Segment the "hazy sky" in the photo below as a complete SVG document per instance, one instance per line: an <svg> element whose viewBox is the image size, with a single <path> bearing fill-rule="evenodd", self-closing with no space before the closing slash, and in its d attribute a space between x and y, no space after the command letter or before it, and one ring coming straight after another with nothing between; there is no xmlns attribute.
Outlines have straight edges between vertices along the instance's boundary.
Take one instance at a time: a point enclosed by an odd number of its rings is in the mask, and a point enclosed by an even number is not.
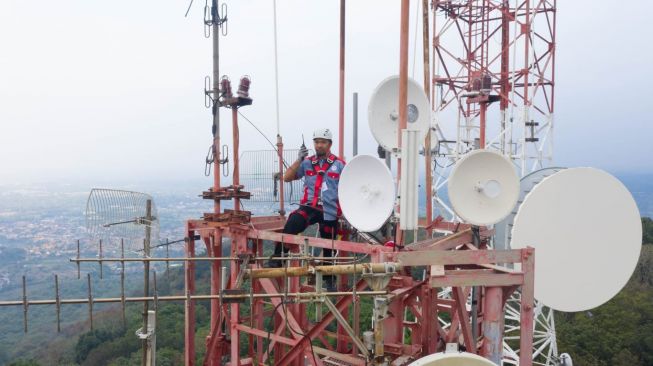
<svg viewBox="0 0 653 366"><path fill-rule="evenodd" d="M203 37L202 15L204 2L196 0L187 19L183 17L188 1L1 0L0 5L0 184L26 182L92 180L111 181L201 179L206 152L211 142L211 112L203 106L203 77L211 73L211 41ZM558 2L555 160L557 165L600 167L616 173L653 171L653 119L650 112L650 90L653 83L650 18L653 2L645 0L630 1L628 7L616 9L613 2L575 0ZM308 137L316 126L337 127L338 95L338 1L278 0L281 121L281 132L289 149L301 144L301 133ZM360 153L374 153L376 144L367 129L366 110L371 92L380 80L398 71L398 0L349 0L347 10L347 123L351 126L351 92L360 92ZM229 5L228 35L223 39L221 73L229 75L235 84L242 74L251 75L254 105L242 111L272 139L275 135L272 0L231 1ZM242 150L270 149L266 142L245 122L241 124ZM230 129L225 125L223 142L230 143ZM348 129L346 155L351 155L351 135ZM222 121L229 121L225 110Z"/></svg>

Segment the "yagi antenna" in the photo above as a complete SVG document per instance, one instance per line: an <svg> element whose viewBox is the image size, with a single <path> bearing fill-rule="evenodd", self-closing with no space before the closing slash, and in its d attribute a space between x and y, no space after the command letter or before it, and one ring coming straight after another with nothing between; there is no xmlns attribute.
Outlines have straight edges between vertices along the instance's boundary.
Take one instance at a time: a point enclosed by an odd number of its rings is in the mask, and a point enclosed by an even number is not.
<svg viewBox="0 0 653 366"><path fill-rule="evenodd" d="M499 222L509 214L517 202L519 191L519 179L511 162L500 154L486 150L476 150L469 153L455 164L448 181L448 191L451 204L454 210L465 222L475 225L489 225Z"/></svg>
<svg viewBox="0 0 653 366"><path fill-rule="evenodd" d="M368 120L370 129L377 142L387 151L391 151L398 148L398 130L399 76L391 76L382 81L377 87L373 93L368 106ZM431 116L431 109L429 101L422 87L414 80L409 77L407 87L408 98L407 113L407 129L420 131L420 137L418 140L423 144L424 138L430 126Z"/></svg>
<svg viewBox="0 0 653 366"><path fill-rule="evenodd" d="M339 201L343 214L349 223L361 232L371 232L380 229L391 214L393 209L395 197L395 186L391 172L382 160L370 155L357 155L346 165L341 174L339 186Z"/></svg>
<svg viewBox="0 0 653 366"><path fill-rule="evenodd" d="M592 309L608 301L620 291L630 278L637 264L641 249L642 229L639 211L631 194L619 180L602 170L591 168L570 168L558 172L546 178L527 194L515 217L512 232L511 247L515 249L531 246L535 248L537 264L535 268L535 297L545 305L555 310L570 312Z"/></svg>

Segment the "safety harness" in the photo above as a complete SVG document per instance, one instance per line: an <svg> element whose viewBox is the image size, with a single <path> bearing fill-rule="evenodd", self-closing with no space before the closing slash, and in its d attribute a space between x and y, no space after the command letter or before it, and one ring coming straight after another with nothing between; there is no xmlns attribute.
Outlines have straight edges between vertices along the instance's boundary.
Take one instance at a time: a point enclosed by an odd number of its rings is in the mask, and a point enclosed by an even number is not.
<svg viewBox="0 0 653 366"><path fill-rule="evenodd" d="M312 170L306 170L306 176L316 176L313 197L309 200L307 186L304 191L304 195L299 204L311 206L318 209L323 206L322 198L321 194L326 175L336 177L340 174L328 171L334 163L338 160L338 157L333 154L329 154L323 163L319 165L319 160L316 155L309 157L311 164ZM303 209L298 209L292 213L296 213L302 216L307 220L309 219L308 214ZM334 231L330 226L326 226L321 229L326 233L330 234ZM341 217L341 211L339 202L336 202L337 210L337 217ZM344 231L342 229L338 228L335 235L344 235Z"/></svg>
<svg viewBox="0 0 653 366"><path fill-rule="evenodd" d="M311 176L317 175L314 186L314 193L309 206L316 207L322 206L321 188L324 182L324 178L330 168L338 158L334 154L329 154L322 165L320 166L318 158L315 155L309 158L311 162L312 170L306 172L306 175ZM308 189L306 188L300 204L306 204L309 202Z"/></svg>

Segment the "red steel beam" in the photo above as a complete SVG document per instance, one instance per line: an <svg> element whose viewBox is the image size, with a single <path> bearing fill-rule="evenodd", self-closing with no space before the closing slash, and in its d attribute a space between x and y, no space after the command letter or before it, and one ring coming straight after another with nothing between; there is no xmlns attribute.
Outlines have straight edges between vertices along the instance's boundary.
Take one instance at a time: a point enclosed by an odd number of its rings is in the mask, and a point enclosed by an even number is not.
<svg viewBox="0 0 653 366"><path fill-rule="evenodd" d="M446 272L444 276L432 276L429 283L431 287L467 286L511 286L523 284L523 275L520 273L511 274L503 273L497 273L491 270L454 270Z"/></svg>
<svg viewBox="0 0 653 366"><path fill-rule="evenodd" d="M521 263L522 254L531 248L526 249L512 250L477 250L473 251L469 250L459 251L427 251L399 252L393 257L404 266L444 265L465 265L474 264L478 265L485 264L508 263Z"/></svg>
<svg viewBox="0 0 653 366"><path fill-rule="evenodd" d="M239 164L239 137L238 114L238 110L236 106L232 106L232 129L233 141L232 139L233 147L233 163L232 185L236 186L240 185ZM241 207L240 206L240 198L235 197L234 200L234 210L239 211Z"/></svg>
<svg viewBox="0 0 653 366"><path fill-rule="evenodd" d="M461 287L454 287L452 290L452 295L456 301L456 310L460 322L460 326L467 352L477 354L477 351L475 342L472 338L472 333L469 315L466 308L467 300L466 294Z"/></svg>
<svg viewBox="0 0 653 366"><path fill-rule="evenodd" d="M496 364L501 364L503 349L503 333L504 329L503 322L503 304L504 304L502 287L486 287L483 297L483 315L482 326L483 337L480 354Z"/></svg>
<svg viewBox="0 0 653 366"><path fill-rule="evenodd" d="M255 335L262 338L269 338L270 340L288 345L293 346L297 344L297 339L293 339L278 335L276 331L274 333L270 332L268 337L268 332L260 329L252 328L243 324L236 324L235 326L238 330Z"/></svg>
<svg viewBox="0 0 653 366"><path fill-rule="evenodd" d="M277 366L284 366L301 354L303 353L306 347L310 347L309 342L316 338L318 334L322 332L336 317L329 311L322 319L322 320L311 328L301 340L298 344L293 347L281 358L277 364ZM341 312L349 306L352 300L352 296L344 296L340 298L336 304L336 308ZM356 284L356 290L360 291L366 288L367 284L363 279Z"/></svg>
<svg viewBox="0 0 653 366"><path fill-rule="evenodd" d="M520 366L532 366L532 355L534 316L534 267L535 259L534 254L534 249L528 247L523 254L522 270L524 273L524 282L522 286L521 301L520 328Z"/></svg>
<svg viewBox="0 0 653 366"><path fill-rule="evenodd" d="M186 365L193 365L195 361L195 305L193 300L187 299L185 302L185 327L184 331L185 339L185 344L184 357ZM195 261L185 261L185 292L187 297L195 293ZM195 253L194 232L188 228L188 223L186 231L188 239L185 244L185 253L186 257L193 257Z"/></svg>
<svg viewBox="0 0 653 366"><path fill-rule="evenodd" d="M225 338L220 332L221 325L224 319L221 315L221 305L219 299L215 298L211 300L211 326L209 336L207 336L207 348L204 363L202 364L207 365L217 366L222 356L222 347L217 344ZM210 236L205 238L205 243L207 246L207 252L209 256L216 257L221 256L222 250L221 234L218 229ZM218 261L213 261L211 265L211 295L218 295L221 288L221 263Z"/></svg>
<svg viewBox="0 0 653 366"><path fill-rule="evenodd" d="M357 253L369 254L390 253L392 252L392 248L364 243L359 243L347 241L335 240L311 237L272 232L263 230L255 230L253 229L248 232L248 237L253 239L268 240L278 242L283 242L284 244L301 245L308 241L309 246L323 248L331 249L332 247L338 250Z"/></svg>

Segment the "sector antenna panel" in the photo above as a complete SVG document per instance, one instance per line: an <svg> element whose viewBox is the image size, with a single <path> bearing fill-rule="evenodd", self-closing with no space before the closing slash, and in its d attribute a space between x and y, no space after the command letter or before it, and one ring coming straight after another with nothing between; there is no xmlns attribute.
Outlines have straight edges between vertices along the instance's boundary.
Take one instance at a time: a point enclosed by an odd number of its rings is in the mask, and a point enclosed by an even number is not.
<svg viewBox="0 0 653 366"><path fill-rule="evenodd" d="M398 112L399 94L399 76L391 76L382 81L377 87L373 93L368 106L368 120L370 129L375 139L385 150L390 151L398 148L398 142L400 137L398 134L399 116ZM430 126L431 116L431 109L429 101L422 87L414 80L408 77L407 88L408 99L407 112L407 129L420 131L420 136L419 141L423 142L425 136Z"/></svg>
<svg viewBox="0 0 653 366"><path fill-rule="evenodd" d="M545 305L556 310L570 312L587 310L598 306L609 300L621 290L632 274L638 261L641 247L642 230L639 211L631 194L619 180L602 170L591 168L570 168L558 172L546 178L527 195L515 217L512 232L511 248L515 249L530 246L535 248L535 297Z"/></svg>
<svg viewBox="0 0 653 366"><path fill-rule="evenodd" d="M475 225L489 225L498 222L504 218L511 212L517 201L519 194L519 179L511 161L498 153L486 150L475 150L466 155L456 163L450 175L448 182L449 199L456 214L466 222Z"/></svg>
<svg viewBox="0 0 653 366"><path fill-rule="evenodd" d="M393 210L395 198L395 186L392 174L384 162L374 156L366 155L358 155L349 162L342 171L338 188L339 200L343 214L349 223L361 232L371 232L379 229L387 221Z"/></svg>

